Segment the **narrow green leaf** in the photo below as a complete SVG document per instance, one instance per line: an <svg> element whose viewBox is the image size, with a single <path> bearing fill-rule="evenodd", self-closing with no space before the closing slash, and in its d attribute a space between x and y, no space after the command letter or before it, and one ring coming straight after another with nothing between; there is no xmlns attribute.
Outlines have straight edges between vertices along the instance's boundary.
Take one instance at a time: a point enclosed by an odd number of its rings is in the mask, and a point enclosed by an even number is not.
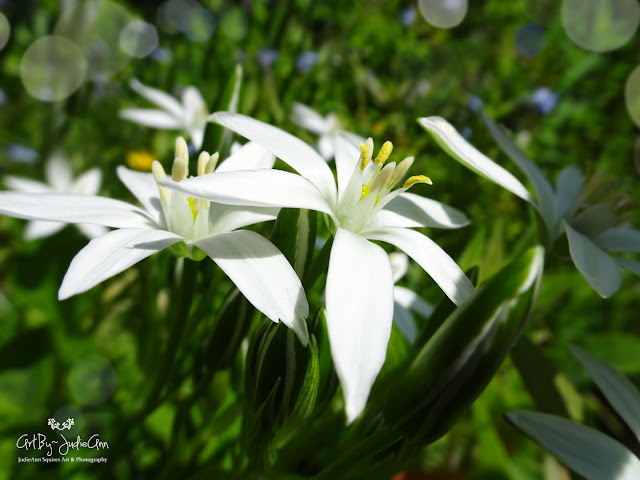
<svg viewBox="0 0 640 480"><path fill-rule="evenodd" d="M274 245L279 248L293 267L300 278L303 278L310 264L315 244L317 227L316 212L311 210L301 209L284 208L280 210L272 231L271 240Z"/></svg>
<svg viewBox="0 0 640 480"><path fill-rule="evenodd" d="M570 348L572 352L589 372L593 379L619 415L623 418L626 423L640 441L640 393L631 381L619 372L579 347L571 346Z"/></svg>
<svg viewBox="0 0 640 480"><path fill-rule="evenodd" d="M596 430L557 416L541 413L518 410L507 414L507 418L517 427L539 444L557 457L560 461L579 474L590 480L637 480L640 476L640 460L621 444Z"/></svg>
<svg viewBox="0 0 640 480"><path fill-rule="evenodd" d="M484 389L519 336L535 299L542 270L544 251L541 247L534 247L487 281L463 304L455 310L422 348L408 367L399 374L399 378L389 392L384 410L384 416L388 422L401 430L405 436L419 442L433 442L452 426L456 419Z"/></svg>
<svg viewBox="0 0 640 480"><path fill-rule="evenodd" d="M588 238L572 228L568 223L565 223L570 253L574 264L583 276L596 292L604 298L609 297L619 289L622 277L621 271L613 258L599 248Z"/></svg>

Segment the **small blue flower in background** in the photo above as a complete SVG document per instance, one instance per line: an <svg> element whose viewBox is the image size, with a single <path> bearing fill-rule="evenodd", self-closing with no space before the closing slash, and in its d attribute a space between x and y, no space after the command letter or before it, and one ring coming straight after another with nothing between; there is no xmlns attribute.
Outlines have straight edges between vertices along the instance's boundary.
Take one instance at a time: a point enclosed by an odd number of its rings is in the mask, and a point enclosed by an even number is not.
<svg viewBox="0 0 640 480"><path fill-rule="evenodd" d="M468 97L467 104L468 108L473 112L477 112L481 110L483 106L483 102L481 98L473 94Z"/></svg>
<svg viewBox="0 0 640 480"><path fill-rule="evenodd" d="M151 53L151 57L155 60L161 63L165 63L169 62L172 58L172 53L170 50L163 48L158 47Z"/></svg>
<svg viewBox="0 0 640 480"><path fill-rule="evenodd" d="M548 114L552 112L555 108L558 100L559 99L559 95L547 87L539 87L534 90L532 95L531 100L533 104L540 112L544 114Z"/></svg>
<svg viewBox="0 0 640 480"><path fill-rule="evenodd" d="M38 152L31 148L23 145L11 143L5 146L5 152L8 157L12 160L19 163L23 163L30 164L35 163L39 156Z"/></svg>
<svg viewBox="0 0 640 480"><path fill-rule="evenodd" d="M319 57L318 53L314 51L306 51L297 56L296 62L296 66L299 73L305 74L309 72L313 66L315 66L318 61Z"/></svg>
<svg viewBox="0 0 640 480"><path fill-rule="evenodd" d="M468 126L464 126L460 132L460 134L467 140L469 140L472 136L472 129Z"/></svg>
<svg viewBox="0 0 640 480"><path fill-rule="evenodd" d="M256 58L259 64L264 68L269 68L274 64L278 57L278 50L271 48L264 48L259 50L258 50L256 54Z"/></svg>
<svg viewBox="0 0 640 480"><path fill-rule="evenodd" d="M6 102L6 93L0 87L0 105L4 105Z"/></svg>
<svg viewBox="0 0 640 480"><path fill-rule="evenodd" d="M412 26L415 22L416 18L416 9L412 6L408 6L401 11L400 16L400 20L403 26L408 27Z"/></svg>

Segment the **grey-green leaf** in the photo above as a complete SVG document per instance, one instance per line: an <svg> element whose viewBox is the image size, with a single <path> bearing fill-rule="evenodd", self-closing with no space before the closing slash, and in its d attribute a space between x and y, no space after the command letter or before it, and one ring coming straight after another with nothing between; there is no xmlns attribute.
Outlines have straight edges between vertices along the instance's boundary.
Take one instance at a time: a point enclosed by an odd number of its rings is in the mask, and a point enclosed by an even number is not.
<svg viewBox="0 0 640 480"><path fill-rule="evenodd" d="M550 452L570 468L589 480L637 480L640 476L640 460L636 457L625 447L616 441L596 430L557 416L533 412L518 410L506 415L512 423L539 444Z"/></svg>
<svg viewBox="0 0 640 480"><path fill-rule="evenodd" d="M572 352L589 372L595 382L617 412L624 420L635 435L640 441L640 393L630 380L618 371L610 366L606 364L584 350L578 347L570 347Z"/></svg>

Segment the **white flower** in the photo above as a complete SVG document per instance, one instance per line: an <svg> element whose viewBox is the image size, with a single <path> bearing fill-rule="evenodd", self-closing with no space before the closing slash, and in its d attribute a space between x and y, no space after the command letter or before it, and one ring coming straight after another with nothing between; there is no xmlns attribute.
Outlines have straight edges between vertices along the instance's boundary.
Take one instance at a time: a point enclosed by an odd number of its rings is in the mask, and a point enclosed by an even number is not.
<svg viewBox="0 0 640 480"><path fill-rule="evenodd" d="M328 161L334 157L334 143L337 135L341 134L348 137L354 143L359 144L365 141L364 138L356 134L344 130L336 114L330 112L325 118L306 105L295 102L292 107L291 119L294 123L303 128L319 135L317 147L323 158Z"/></svg>
<svg viewBox="0 0 640 480"><path fill-rule="evenodd" d="M373 142L370 138L359 148L346 138L338 136L335 144L337 175L337 184L329 167L313 148L297 138L277 128L239 114L221 112L213 115L216 121L268 149L300 174L271 170L221 173L177 183L161 182L172 188L202 198L227 204L305 208L322 212L331 217L337 228L331 252L326 287L326 311L333 361L342 385L348 421L352 422L364 409L371 387L384 362L393 319L393 276L389 258L385 251L369 240L380 240L394 245L418 262L456 304L460 304L474 291L474 287L453 260L431 240L410 227L458 228L467 224L468 220L461 212L432 200L405 192L414 184L431 182L424 176L411 177L398 190L390 191L403 177L414 160L410 157L398 164L394 162L384 165L393 148L388 141L372 163Z"/></svg>
<svg viewBox="0 0 640 480"><path fill-rule="evenodd" d="M205 101L197 88L190 86L183 91L181 102L164 92L144 85L135 78L130 83L131 88L148 100L158 106L161 110L153 109L125 109L120 112L120 117L137 123L146 126L159 129L176 130L183 132L189 135L196 151L201 149L209 113Z"/></svg>
<svg viewBox="0 0 640 480"><path fill-rule="evenodd" d="M598 184L600 179L586 183L580 170L573 165L563 169L556 182L555 190L540 170L488 116L483 117L490 131L501 147L531 181L537 198L537 203L523 184L510 173L477 150L470 144L444 119L437 117L419 118L418 121L424 129L431 133L438 143L457 160L480 175L500 185L531 204L538 212L543 220L549 248L563 233L567 235L570 253L576 267L596 292L606 298L619 289L622 277L621 266L640 276L640 262L625 258L612 256L606 252L640 252L640 230L617 226L618 220L610 201L603 201L591 192L599 187L590 184Z"/></svg>
<svg viewBox="0 0 640 480"><path fill-rule="evenodd" d="M78 195L97 195L101 185L101 171L97 168L90 169L79 176L74 180L72 171L68 160L62 153L56 152L48 159L45 169L46 183L24 178L9 176L5 177L4 182L7 187L14 191L32 194L49 193L66 193ZM28 240L38 239L53 235L65 227L67 223L39 220L31 220L27 225L24 236ZM109 230L101 225L78 223L77 227L84 235L91 239L104 234Z"/></svg>
<svg viewBox="0 0 640 480"><path fill-rule="evenodd" d="M90 222L118 229L93 240L74 257L58 291L61 300L82 292L119 273L154 253L171 246L196 259L208 255L225 273L252 304L274 322L281 321L294 330L304 345L309 339L304 319L308 314L308 304L300 281L284 256L274 245L257 233L238 228L277 218L277 208L242 208L211 203L160 187L155 181L165 177L163 168L156 160L152 168L153 173L136 172L121 166L117 171L119 178L143 206L144 210L127 203L103 197L68 194L31 194L0 191L0 213L22 218L50 220L71 223ZM219 166L218 171L227 173L244 168L272 168L275 158L255 143L248 143ZM176 143L176 153L171 175L177 183L188 176L188 155L186 142L180 136ZM213 172L219 156L202 152L198 158L197 171L199 176Z"/></svg>
<svg viewBox="0 0 640 480"><path fill-rule="evenodd" d="M414 343L417 337L418 331L415 319L412 313L412 311L426 318L430 316L433 311L433 306L424 300L415 292L405 287L394 285L393 293L394 301L394 321L397 327L409 342ZM393 276L394 284L398 282L406 273L408 269L408 258L404 253L398 252L394 252L389 255Z"/></svg>

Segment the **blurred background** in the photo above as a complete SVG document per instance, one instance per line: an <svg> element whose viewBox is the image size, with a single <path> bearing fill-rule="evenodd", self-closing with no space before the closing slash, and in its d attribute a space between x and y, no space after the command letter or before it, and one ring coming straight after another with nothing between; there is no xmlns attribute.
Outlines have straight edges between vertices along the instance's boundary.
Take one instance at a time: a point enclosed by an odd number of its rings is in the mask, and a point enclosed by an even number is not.
<svg viewBox="0 0 640 480"><path fill-rule="evenodd" d="M313 145L318 137L291 122L292 103L301 101L323 115L336 114L343 128L378 142L393 141L395 160L415 154L414 172L428 175L434 181L426 195L464 211L473 223L461 231L435 231L429 234L465 269L479 264L481 280L498 271L535 237L532 214L524 202L452 161L418 125L415 118L434 114L446 118L476 147L522 179L512 162L499 150L479 116L482 110L508 129L518 144L553 182L563 166L576 165L586 172L599 172L614 192L634 205L640 198L640 67L637 0L436 0L404 1L220 0L147 2L92 0L0 0L0 175L43 180L47 160L56 152L65 151L75 176L93 167L102 171L101 195L133 200L114 175L119 164L148 171L153 157L169 168L176 132L153 130L118 118L123 108L151 106L128 86L131 78L178 97L187 86L198 87L210 112L216 111L237 63L244 71L238 111L283 128ZM170 275L172 258L164 254L130 269L87 293L59 303L56 294L69 262L88 240L71 226L47 238L25 241L25 222L0 215L0 478L152 478L170 466L190 464L195 472L223 448L209 440L220 425L194 418L186 432L175 426L176 407L166 401L141 425L122 425L154 367L155 342L168 334L160 319L147 315L145 301L162 305L172 290L160 281ZM638 452L639 448L566 348L571 343L581 346L636 380L640 379L640 281L626 273L621 290L608 300L601 299L574 268L565 245L548 262L538 304L526 335L535 351L521 357L518 370L509 359L470 411L446 437L429 447L399 479L572 479L554 459L511 427L501 415L515 408L536 408L561 413L605 431ZM16 439L23 433L43 432L50 416L60 421L73 416L78 430L99 432L102 440L114 442L127 430L135 437L134 447L126 451L108 450L109 465L17 465ZM403 282L429 301L437 301L439 291L421 269L413 265ZM548 385L561 395L562 412L549 400ZM639 225L640 216L630 208L628 223ZM219 306L228 284L211 303Z"/></svg>

